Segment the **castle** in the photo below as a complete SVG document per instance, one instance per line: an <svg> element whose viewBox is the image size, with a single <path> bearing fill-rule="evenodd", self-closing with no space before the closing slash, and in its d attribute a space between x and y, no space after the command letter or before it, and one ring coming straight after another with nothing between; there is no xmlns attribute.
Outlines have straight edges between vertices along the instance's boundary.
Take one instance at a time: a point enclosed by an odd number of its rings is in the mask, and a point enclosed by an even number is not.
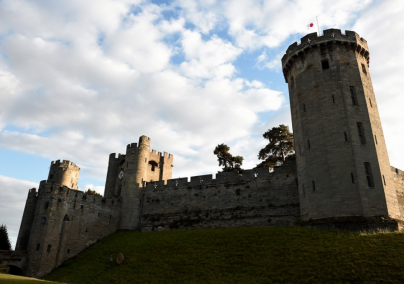
<svg viewBox="0 0 404 284"><path fill-rule="evenodd" d="M386 228L396 230L402 227L404 220L404 173L390 165L368 67L369 63L369 50L366 41L354 32L329 29L320 37L315 33L304 36L299 44L291 44L282 59L283 74L288 85L295 144L296 157L270 172L268 168L245 170L241 176L234 172L217 174L215 179L210 175L172 179L173 155L150 150L150 138L142 135L137 143L127 145L126 154L110 154L104 196L89 195L77 189L80 168L70 161L60 161L52 162L47 180L41 181L38 191L34 188L29 190L15 250L9 258L3 257L6 264L20 268L25 275L40 277L103 237L120 229L146 231L182 228L202 228L256 226L286 226L303 225L327 228L358 229Z"/></svg>

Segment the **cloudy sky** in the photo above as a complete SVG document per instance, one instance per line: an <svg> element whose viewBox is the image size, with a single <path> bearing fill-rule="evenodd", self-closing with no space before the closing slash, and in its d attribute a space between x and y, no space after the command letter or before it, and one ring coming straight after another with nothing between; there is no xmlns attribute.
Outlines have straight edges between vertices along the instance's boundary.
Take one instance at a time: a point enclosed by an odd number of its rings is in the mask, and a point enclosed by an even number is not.
<svg viewBox="0 0 404 284"><path fill-rule="evenodd" d="M203 0L154 1L148 0L89 0L85 1L17 0L0 0L0 223L6 224L14 247L28 190L47 177L50 161L64 158L81 166L80 190L91 188L103 193L109 153L124 152L128 143L136 142L141 134L151 137L153 149L174 154L174 177L184 177L217 172L218 168L213 149L218 143L227 143L231 148L232 154L245 156L244 168L252 168L258 163L257 156L259 149L265 144L262 135L266 130L281 123L291 125L287 86L283 78L280 60L288 46L307 33L317 31L317 24L309 31L306 25L318 18L320 29L335 28L355 31L368 41L371 54L370 69L391 163L395 167L404 169L404 156L400 147L404 140L403 128L404 84L404 0L342 0L338 1L286 0L233 0L229 1Z"/></svg>

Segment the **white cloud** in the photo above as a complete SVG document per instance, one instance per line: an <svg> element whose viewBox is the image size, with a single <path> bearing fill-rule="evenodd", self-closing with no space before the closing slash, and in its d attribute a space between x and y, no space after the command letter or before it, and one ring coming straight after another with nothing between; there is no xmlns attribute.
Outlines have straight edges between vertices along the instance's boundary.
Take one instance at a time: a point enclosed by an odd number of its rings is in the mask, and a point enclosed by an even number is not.
<svg viewBox="0 0 404 284"><path fill-rule="evenodd" d="M0 193L1 197L0 216L0 224L6 224L10 240L11 240L13 249L15 247L19 229L21 222L22 217L25 206L25 202L30 188L37 188L38 183L16 179L0 175Z"/></svg>

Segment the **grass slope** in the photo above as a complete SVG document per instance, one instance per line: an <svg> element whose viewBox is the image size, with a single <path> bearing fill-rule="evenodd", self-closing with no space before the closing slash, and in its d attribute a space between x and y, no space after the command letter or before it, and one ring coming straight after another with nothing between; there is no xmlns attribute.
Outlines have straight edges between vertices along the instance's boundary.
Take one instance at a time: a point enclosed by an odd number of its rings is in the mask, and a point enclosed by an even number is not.
<svg viewBox="0 0 404 284"><path fill-rule="evenodd" d="M280 282L297 283L338 283L355 282L378 283L404 283L404 232L369 234L343 233L296 227L281 228L274 227L270 228L246 228L148 232L119 232L104 239L74 258L66 262L44 278L48 280L73 283L276 283ZM115 258L120 251L125 257L125 261L120 265L108 263L111 252Z"/></svg>
<svg viewBox="0 0 404 284"><path fill-rule="evenodd" d="M0 273L0 283L5 284L50 284L52 283L55 284L55 282L46 281L33 278L18 276Z"/></svg>

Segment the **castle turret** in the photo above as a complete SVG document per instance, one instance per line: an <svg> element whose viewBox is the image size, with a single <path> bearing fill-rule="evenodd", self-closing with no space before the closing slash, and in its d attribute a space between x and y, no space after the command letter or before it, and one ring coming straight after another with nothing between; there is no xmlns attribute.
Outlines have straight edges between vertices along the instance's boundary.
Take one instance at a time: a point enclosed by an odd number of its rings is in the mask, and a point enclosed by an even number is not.
<svg viewBox="0 0 404 284"><path fill-rule="evenodd" d="M289 90L296 154L302 220L354 216L368 217L373 216L389 216L393 218L401 218L396 195L391 178L390 165L369 71L369 51L366 40L349 30L343 35L340 30L330 29L324 31L324 35L319 37L315 32L302 37L300 46L296 43L290 45L282 59L283 71Z"/></svg>
<svg viewBox="0 0 404 284"><path fill-rule="evenodd" d="M62 161L58 160L56 161L52 161L51 164L48 179L47 181L51 183L57 183L61 185L61 186L65 186L72 189L78 189L78 181L80 172L80 168L72 162L65 160Z"/></svg>

